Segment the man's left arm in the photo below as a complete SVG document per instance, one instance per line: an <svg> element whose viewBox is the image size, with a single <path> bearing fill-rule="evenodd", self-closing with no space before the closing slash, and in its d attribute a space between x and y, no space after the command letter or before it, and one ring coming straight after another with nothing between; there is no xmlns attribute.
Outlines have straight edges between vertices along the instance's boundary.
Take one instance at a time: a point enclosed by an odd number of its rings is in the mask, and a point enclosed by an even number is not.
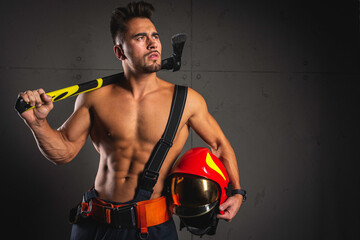
<svg viewBox="0 0 360 240"><path fill-rule="evenodd" d="M220 159L224 165L226 169L233 187L233 189L241 189L239 175L238 166L234 151L230 143L224 134L216 120L211 115L208 111L207 105L203 97L198 93L190 88L188 97L190 116L188 122L189 126L209 145L214 155ZM226 211L223 215L217 214L218 218L226 220L230 222L234 217L238 211L242 203L243 199L242 195L238 194L230 197L219 207L221 211Z"/></svg>

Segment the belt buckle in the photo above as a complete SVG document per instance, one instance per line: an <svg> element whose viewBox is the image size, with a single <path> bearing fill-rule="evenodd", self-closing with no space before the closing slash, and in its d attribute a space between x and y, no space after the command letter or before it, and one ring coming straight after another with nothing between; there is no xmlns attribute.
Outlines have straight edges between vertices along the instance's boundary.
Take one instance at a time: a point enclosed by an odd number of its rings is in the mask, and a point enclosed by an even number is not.
<svg viewBox="0 0 360 240"><path fill-rule="evenodd" d="M137 225L135 209L134 205L124 205L126 206L116 207L118 208L105 207L105 219L110 219L110 222L106 221L107 222L111 225L116 228L135 228ZM106 215L110 214L110 216Z"/></svg>

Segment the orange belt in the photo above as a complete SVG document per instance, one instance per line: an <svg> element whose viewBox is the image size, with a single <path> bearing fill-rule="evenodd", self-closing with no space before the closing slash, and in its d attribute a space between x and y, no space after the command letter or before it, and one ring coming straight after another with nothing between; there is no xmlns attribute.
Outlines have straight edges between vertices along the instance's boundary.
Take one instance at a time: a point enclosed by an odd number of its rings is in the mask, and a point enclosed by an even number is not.
<svg viewBox="0 0 360 240"><path fill-rule="evenodd" d="M102 222L109 224L115 227L122 228L136 227L139 228L142 234L147 234L147 228L153 226L161 224L169 220L171 216L171 214L167 207L166 197L165 196L155 199L138 202L133 204L129 204L115 205L104 201L98 198L94 198L88 202L81 203L81 211L82 215L86 216L90 216L96 220Z"/></svg>

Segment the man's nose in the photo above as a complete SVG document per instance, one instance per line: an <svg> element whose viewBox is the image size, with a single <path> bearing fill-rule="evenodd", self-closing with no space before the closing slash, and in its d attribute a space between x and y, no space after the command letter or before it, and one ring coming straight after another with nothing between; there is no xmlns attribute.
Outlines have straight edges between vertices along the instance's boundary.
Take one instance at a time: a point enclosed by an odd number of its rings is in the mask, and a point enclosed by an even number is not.
<svg viewBox="0 0 360 240"><path fill-rule="evenodd" d="M148 43L148 49L157 49L158 45L155 39L151 38L149 38Z"/></svg>

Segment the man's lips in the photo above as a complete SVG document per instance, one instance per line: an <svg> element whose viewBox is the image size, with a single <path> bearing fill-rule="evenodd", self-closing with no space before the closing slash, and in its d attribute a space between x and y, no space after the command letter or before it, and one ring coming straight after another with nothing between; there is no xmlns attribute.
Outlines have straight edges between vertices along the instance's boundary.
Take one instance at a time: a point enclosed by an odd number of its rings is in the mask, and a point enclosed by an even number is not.
<svg viewBox="0 0 360 240"><path fill-rule="evenodd" d="M147 57L152 60L157 60L160 56L160 54L156 51L157 52L152 52L147 54L146 57Z"/></svg>

